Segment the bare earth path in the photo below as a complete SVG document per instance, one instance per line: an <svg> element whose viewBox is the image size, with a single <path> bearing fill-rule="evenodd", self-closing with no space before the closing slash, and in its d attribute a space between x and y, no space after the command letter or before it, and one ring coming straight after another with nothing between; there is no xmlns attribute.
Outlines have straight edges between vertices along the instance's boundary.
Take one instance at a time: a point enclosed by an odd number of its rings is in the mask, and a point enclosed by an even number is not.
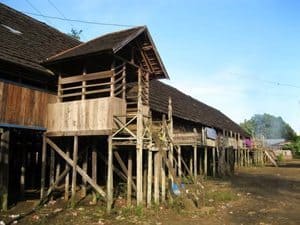
<svg viewBox="0 0 300 225"><path fill-rule="evenodd" d="M183 210L169 209L163 206L152 210L141 211L140 209L124 210L117 210L113 216L108 216L101 212L101 206L92 206L82 203L74 210L66 208L57 201L55 204L46 206L47 211L55 212L46 216L42 213L45 209L30 215L19 221L18 224L64 224L69 225L108 224L128 224L181 225L195 225L199 224L208 225L220 224L237 225L246 225L250 224L265 225L282 225L287 224L296 225L300 225L300 160L295 160L285 164L278 168L272 167L242 168L236 171L236 175L226 180L208 180L206 183L206 206L201 209ZM6 214L0 213L0 220L7 221L9 214L20 213L17 209L12 209Z"/></svg>

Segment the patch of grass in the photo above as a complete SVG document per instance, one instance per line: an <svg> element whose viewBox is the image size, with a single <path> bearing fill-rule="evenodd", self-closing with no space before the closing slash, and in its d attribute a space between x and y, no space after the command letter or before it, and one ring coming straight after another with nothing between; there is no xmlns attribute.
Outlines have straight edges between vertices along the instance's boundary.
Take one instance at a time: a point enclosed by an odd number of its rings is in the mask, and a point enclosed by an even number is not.
<svg viewBox="0 0 300 225"><path fill-rule="evenodd" d="M232 201L237 199L237 198L236 194L231 191L210 191L205 194L205 200L207 204L209 204L213 202L227 202Z"/></svg>
<svg viewBox="0 0 300 225"><path fill-rule="evenodd" d="M121 210L121 215L125 217L135 216L141 218L144 214L144 210L143 206L130 206L126 207L123 207Z"/></svg>
<svg viewBox="0 0 300 225"><path fill-rule="evenodd" d="M184 205L182 200L180 199L182 198L174 198L173 200L168 202L168 207L177 213L181 213L184 208Z"/></svg>

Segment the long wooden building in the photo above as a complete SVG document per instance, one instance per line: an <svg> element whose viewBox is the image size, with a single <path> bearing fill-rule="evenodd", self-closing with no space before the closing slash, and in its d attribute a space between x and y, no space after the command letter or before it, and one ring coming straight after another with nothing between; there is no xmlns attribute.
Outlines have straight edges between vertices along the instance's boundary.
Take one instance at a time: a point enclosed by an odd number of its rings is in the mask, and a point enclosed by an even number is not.
<svg viewBox="0 0 300 225"><path fill-rule="evenodd" d="M92 193L98 193L107 204L108 211L112 208L119 185L126 183L127 204L146 204L150 206L152 202L158 203L166 200L170 182L179 183L187 176L195 182L199 176L215 175L232 171L234 164L239 157L249 158L249 150L241 151L243 147L243 138L247 136L239 126L221 112L199 101L160 81L169 77L149 32L146 26L137 27L108 34L84 43L78 41L45 24L12 9L0 3L0 124L1 140L0 163L0 181L1 207L4 209L29 195L39 195L42 200L47 199L56 188L64 193L65 200L70 200L74 207L78 195L76 187L80 187L81 197L85 197L92 186Z"/></svg>

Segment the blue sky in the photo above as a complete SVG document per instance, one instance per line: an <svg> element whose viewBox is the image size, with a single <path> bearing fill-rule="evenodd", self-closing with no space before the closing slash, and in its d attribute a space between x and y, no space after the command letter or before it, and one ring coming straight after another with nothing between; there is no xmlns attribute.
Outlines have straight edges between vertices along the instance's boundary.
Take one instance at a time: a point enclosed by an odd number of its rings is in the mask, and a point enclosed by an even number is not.
<svg viewBox="0 0 300 225"><path fill-rule="evenodd" d="M151 33L171 78L168 83L190 95L220 110L237 122L250 118L253 114L262 113L268 113L281 117L291 125L298 133L300 130L300 1L294 0L209 0L187 1L171 1L151 0L147 1L101 0L49 0L68 18L110 23L115 23L135 25L147 25ZM69 32L72 27L83 30L82 39L86 41L108 32L124 29L120 27L92 25L48 19L36 16L34 17L49 24L64 32ZM28 0L31 4L43 14L62 17L47 0ZM4 0L3 3L21 11L37 13L30 5L27 0Z"/></svg>

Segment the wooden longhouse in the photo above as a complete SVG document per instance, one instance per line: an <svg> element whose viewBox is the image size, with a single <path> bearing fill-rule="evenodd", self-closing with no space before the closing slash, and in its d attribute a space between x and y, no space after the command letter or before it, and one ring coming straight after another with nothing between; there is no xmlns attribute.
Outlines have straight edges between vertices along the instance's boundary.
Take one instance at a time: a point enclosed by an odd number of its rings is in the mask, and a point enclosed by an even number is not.
<svg viewBox="0 0 300 225"><path fill-rule="evenodd" d="M97 192L107 204L108 212L111 208L120 183L126 183L127 201L130 205L133 198L137 205L162 202L166 200L170 182L180 183L182 177L188 176L193 182L200 176L223 174L231 171L240 158L249 163L249 150L243 150L243 138L247 136L241 128L221 112L157 80L169 77L148 30L143 26L108 34L82 44L54 29L0 3L0 18L3 22L0 26L0 31L4 34L0 43L0 106L1 112L0 125L1 129L0 186L2 208L7 209L7 199L12 203L24 197L29 191L38 190L42 200L46 199L53 191L63 185L65 201L70 199L73 206L76 201L76 187L80 186L82 198L92 188L95 197ZM211 131L215 134L213 139L207 134ZM18 193L17 198L12 199L12 193Z"/></svg>

